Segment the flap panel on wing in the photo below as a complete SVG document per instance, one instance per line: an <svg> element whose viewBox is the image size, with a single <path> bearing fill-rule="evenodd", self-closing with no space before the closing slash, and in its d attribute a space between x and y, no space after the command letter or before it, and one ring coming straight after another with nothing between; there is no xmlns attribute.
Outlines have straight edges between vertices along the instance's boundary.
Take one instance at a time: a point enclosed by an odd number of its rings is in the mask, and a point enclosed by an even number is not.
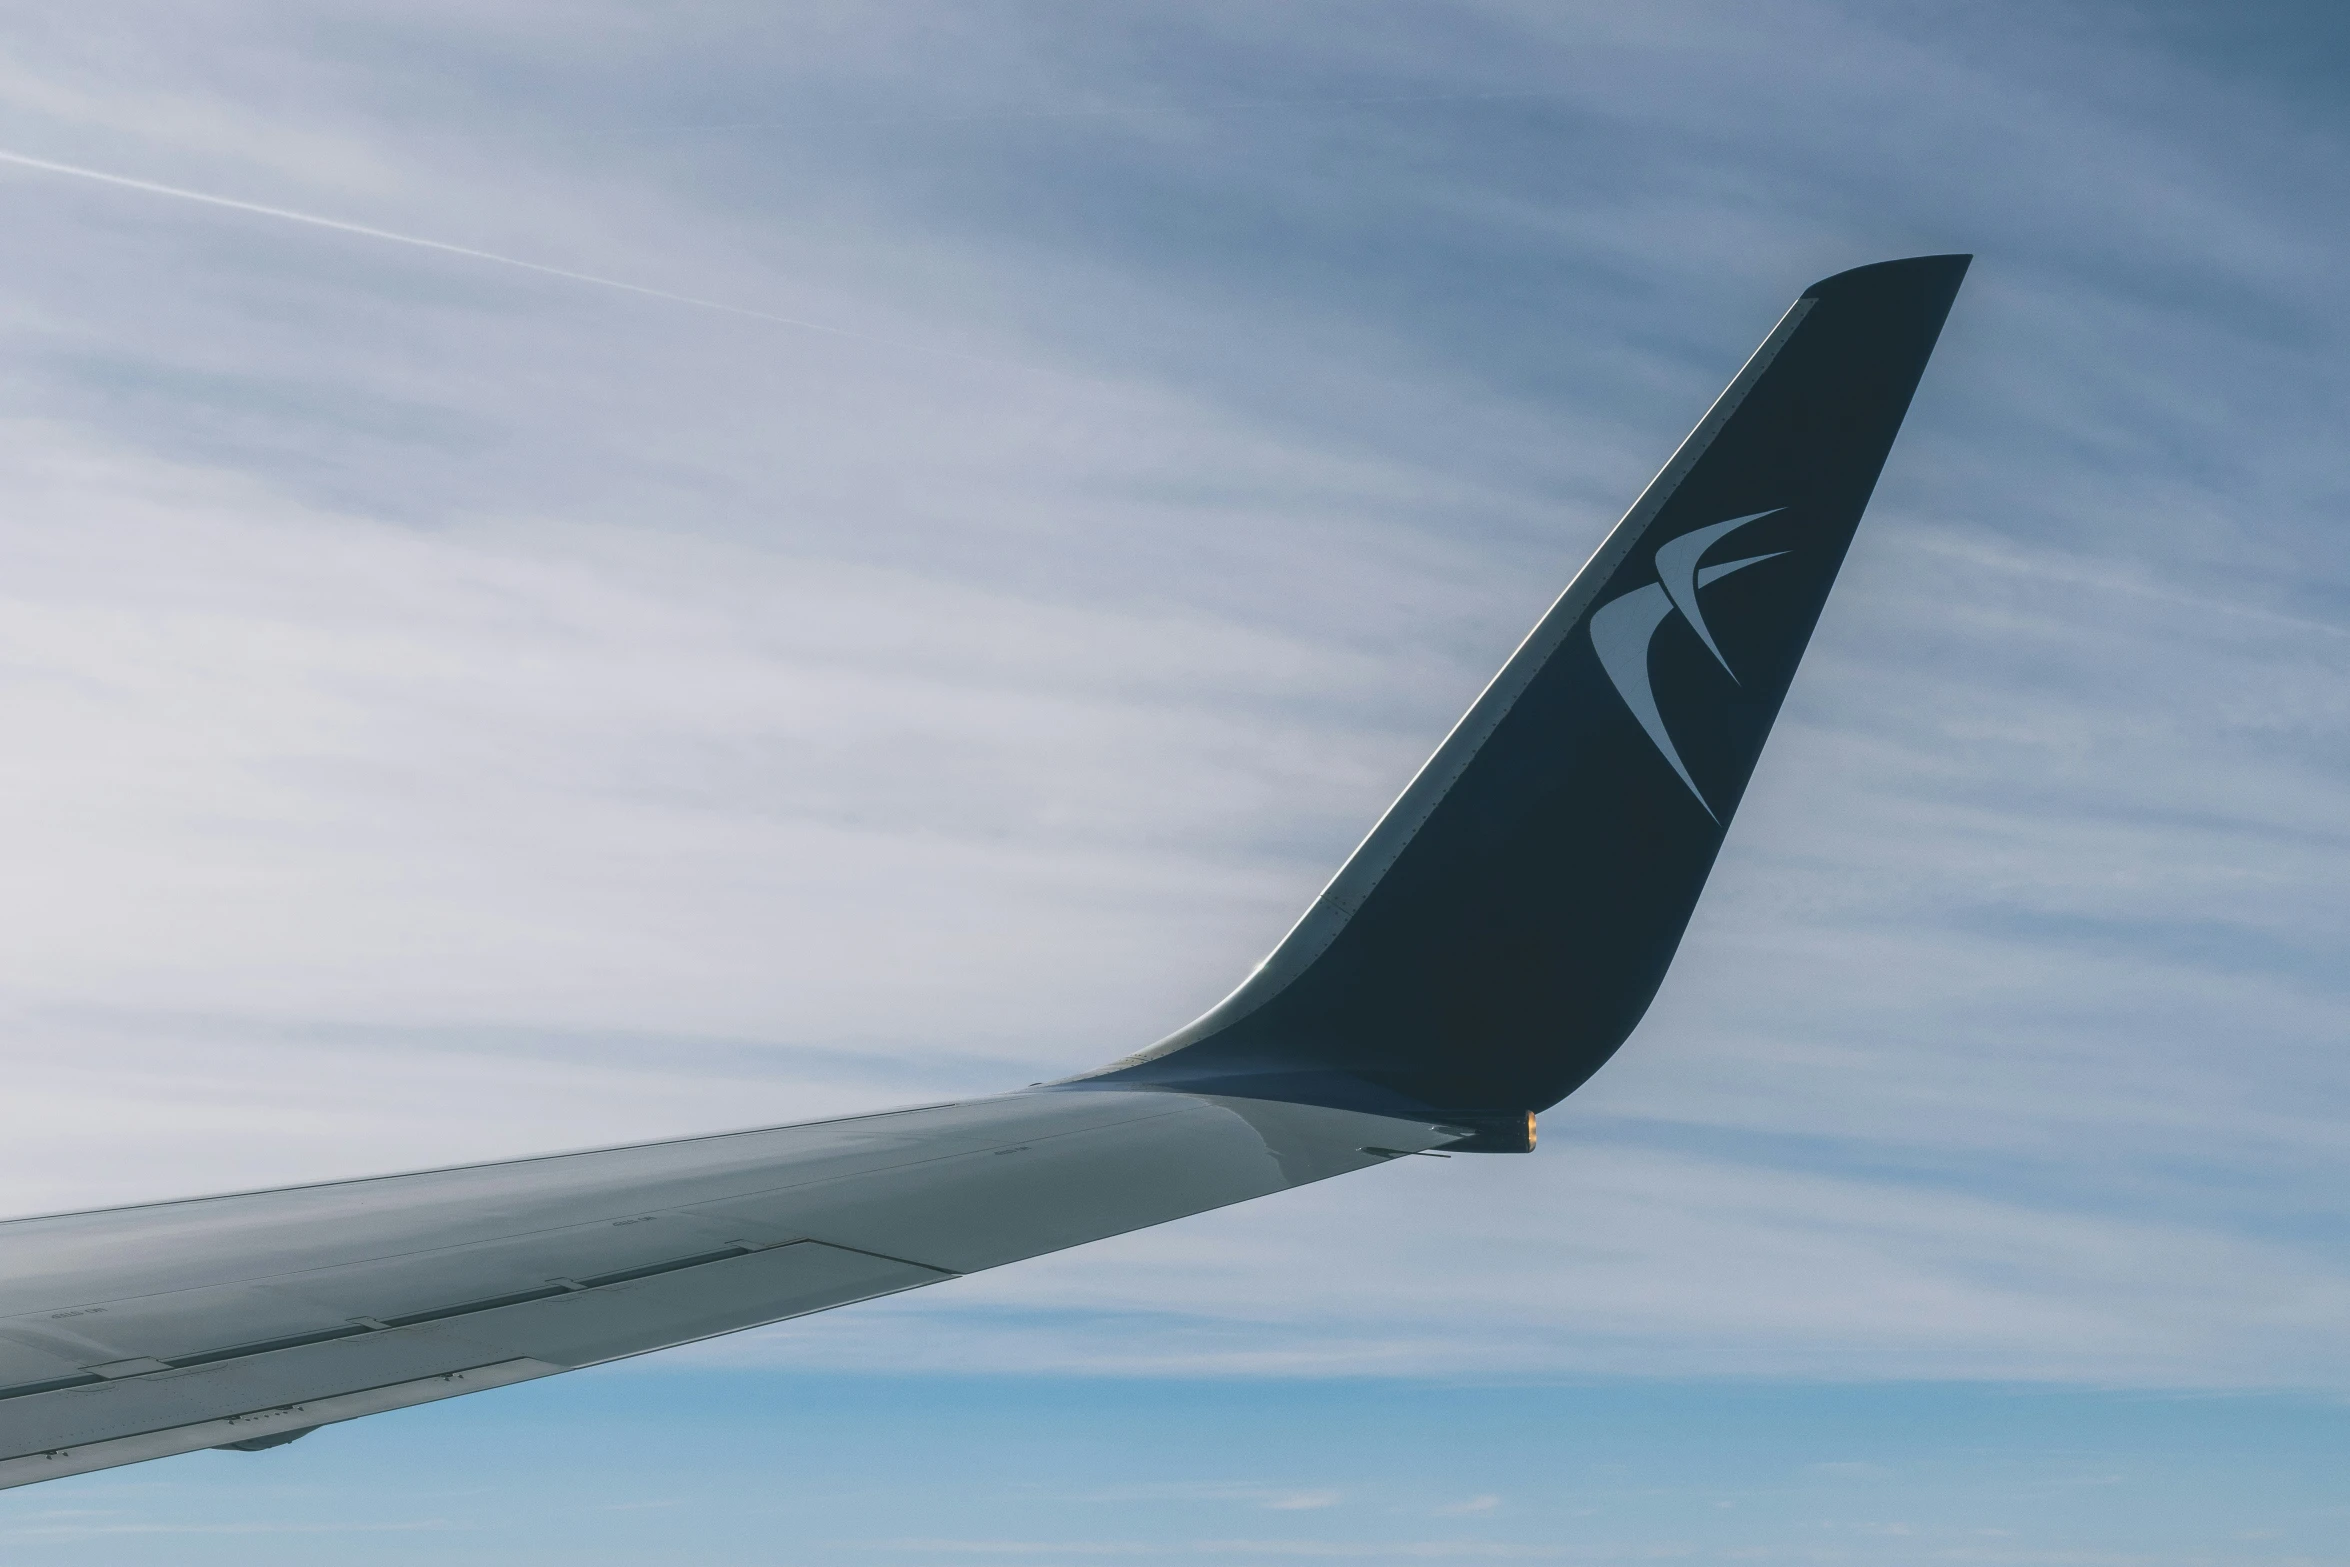
<svg viewBox="0 0 2350 1567"><path fill-rule="evenodd" d="M0 1403L0 1459L110 1441L526 1358L552 1368L591 1364L935 1282L945 1274L816 1243L801 1243L526 1302L454 1312L427 1324L353 1332L337 1338L12 1398Z"/></svg>
<svg viewBox="0 0 2350 1567"><path fill-rule="evenodd" d="M325 1396L445 1374L507 1358L471 1342L421 1328L360 1335L200 1366L112 1380L0 1401L0 1459L166 1430Z"/></svg>
<svg viewBox="0 0 2350 1567"><path fill-rule="evenodd" d="M672 1214L637 1214L492 1242L301 1273L269 1281L267 1293L321 1304L347 1320L355 1313L393 1321L508 1296L564 1288L565 1284L639 1269L671 1266L751 1249L756 1243L787 1238L765 1235L749 1238Z"/></svg>
<svg viewBox="0 0 2350 1567"><path fill-rule="evenodd" d="M241 1285L227 1285L87 1304L63 1311L16 1318L0 1324L0 1335L72 1346L72 1358L82 1368L137 1356L170 1362L243 1344L269 1342L328 1332L349 1326L349 1316L303 1301L278 1297ZM16 1384L0 1384L0 1397Z"/></svg>
<svg viewBox="0 0 2350 1567"><path fill-rule="evenodd" d="M939 1281L947 1275L938 1270L812 1242L804 1242L673 1273L450 1319L446 1331L497 1351L568 1366L584 1365L791 1317Z"/></svg>
<svg viewBox="0 0 2350 1567"><path fill-rule="evenodd" d="M0 1323L0 1340L31 1345L82 1370L139 1357L182 1367L387 1325L402 1326L531 1296L551 1296L630 1274L671 1270L738 1255L784 1238L766 1235L745 1239L672 1214L630 1216L543 1233L298 1273L251 1285L222 1285L94 1303ZM41 1365L27 1364L27 1375L0 1380L0 1399L14 1388L46 1379Z"/></svg>
<svg viewBox="0 0 2350 1567"><path fill-rule="evenodd" d="M47 1386L53 1383L79 1381L85 1373L84 1358L62 1345L24 1342L31 1335L13 1335L0 1327L0 1389Z"/></svg>

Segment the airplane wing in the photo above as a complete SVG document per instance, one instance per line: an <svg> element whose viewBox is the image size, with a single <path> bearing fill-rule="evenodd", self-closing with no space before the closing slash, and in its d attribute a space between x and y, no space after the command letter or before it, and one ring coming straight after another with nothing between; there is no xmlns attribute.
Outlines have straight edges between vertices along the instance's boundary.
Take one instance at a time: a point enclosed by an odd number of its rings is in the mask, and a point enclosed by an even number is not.
<svg viewBox="0 0 2350 1567"><path fill-rule="evenodd" d="M1966 269L1966 256L1893 261L1837 275L1806 291L1310 910L1232 996L1162 1043L1093 1074L1001 1097L710 1137L0 1223L0 1488L204 1448L266 1449L332 1422L542 1376L917 1287L1426 1151L1530 1151L1534 1116L1587 1080L1627 1037L1661 982Z"/></svg>

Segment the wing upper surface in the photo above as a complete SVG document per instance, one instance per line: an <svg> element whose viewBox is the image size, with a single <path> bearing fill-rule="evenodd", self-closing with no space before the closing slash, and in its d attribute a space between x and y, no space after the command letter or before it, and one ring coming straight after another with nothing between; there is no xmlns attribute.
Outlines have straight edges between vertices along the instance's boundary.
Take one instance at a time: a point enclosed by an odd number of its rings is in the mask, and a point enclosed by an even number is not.
<svg viewBox="0 0 2350 1567"><path fill-rule="evenodd" d="M264 1442L335 1420L539 1376L887 1294L1236 1202L1458 1139L1460 1130L1315 1107L1148 1091L1028 1093L828 1122L430 1172L0 1223L0 1488L200 1447Z"/></svg>

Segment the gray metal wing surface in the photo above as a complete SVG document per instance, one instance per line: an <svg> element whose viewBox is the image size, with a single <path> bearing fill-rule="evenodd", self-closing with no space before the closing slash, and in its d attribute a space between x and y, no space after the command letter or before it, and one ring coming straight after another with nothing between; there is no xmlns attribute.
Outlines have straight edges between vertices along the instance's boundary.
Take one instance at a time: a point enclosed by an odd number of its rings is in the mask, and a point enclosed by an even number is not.
<svg viewBox="0 0 2350 1567"><path fill-rule="evenodd" d="M1273 1192L1460 1140L1469 1130L1330 1108L1146 1090L1027 1093L819 1123L453 1169L0 1223L0 1488L203 1448L266 1446L331 1422L528 1379L905 1290Z"/></svg>
<svg viewBox="0 0 2350 1567"><path fill-rule="evenodd" d="M937 1282L1425 1151L1527 1152L1535 1113L1571 1093L1623 1043L1662 981L1962 278L1967 257L1921 257L1844 272L1807 289L1288 938L1223 1003L1161 1043L1088 1076L998 1098L634 1147L0 1223L0 1488L206 1447L264 1448L328 1423L592 1364Z"/></svg>

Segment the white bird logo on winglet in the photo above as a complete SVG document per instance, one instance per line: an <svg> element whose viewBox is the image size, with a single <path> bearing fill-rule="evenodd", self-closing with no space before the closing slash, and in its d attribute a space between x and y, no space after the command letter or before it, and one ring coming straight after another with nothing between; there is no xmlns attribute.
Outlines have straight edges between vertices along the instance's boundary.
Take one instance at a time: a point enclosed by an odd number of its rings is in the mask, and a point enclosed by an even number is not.
<svg viewBox="0 0 2350 1567"><path fill-rule="evenodd" d="M1608 602L1592 614L1589 633L1602 667L1649 738L1708 815L1720 820L1683 763L1657 705L1648 670L1650 645L1659 626L1676 609L1733 680L1738 679L1704 619L1698 590L1728 575L1788 552L1779 551L1706 567L1698 563L1709 548L1738 529L1785 509L1774 508L1692 530L1657 547L1654 559L1659 580Z"/></svg>

